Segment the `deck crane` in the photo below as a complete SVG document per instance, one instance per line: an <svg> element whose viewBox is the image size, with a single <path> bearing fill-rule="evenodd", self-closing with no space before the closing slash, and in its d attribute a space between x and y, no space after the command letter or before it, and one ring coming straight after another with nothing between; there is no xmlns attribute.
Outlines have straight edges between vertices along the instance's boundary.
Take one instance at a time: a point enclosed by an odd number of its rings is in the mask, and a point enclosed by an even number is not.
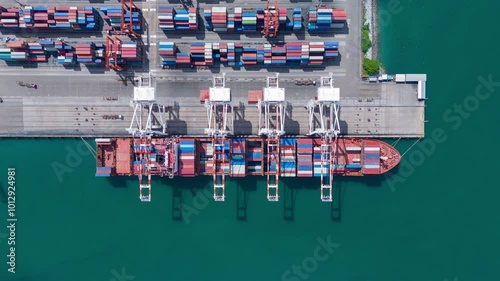
<svg viewBox="0 0 500 281"><path fill-rule="evenodd" d="M166 136L165 128L165 124L163 120L163 115L165 111L165 106L156 102L156 91L152 84L152 79L150 75L141 77L137 81L137 85L134 89L134 96L131 105L134 109L133 116L129 128L126 129L133 137L135 160L139 162L139 171L135 171L138 173L140 192L140 200L144 202L151 202L151 155L153 147L152 144L152 136L157 135ZM153 130L153 124L156 120L162 128L162 131ZM152 113L157 111L160 120L158 121L155 114ZM147 177L147 184L143 182L143 177ZM167 158L172 160L172 157Z"/></svg>
<svg viewBox="0 0 500 281"><path fill-rule="evenodd" d="M141 10L133 3L133 0L121 0L121 26L119 31L114 31L111 36L106 37L105 64L105 68L112 69L118 71L122 71L125 69L119 65L121 56L123 40L121 39L127 36L132 39L136 40L140 39L140 34L133 30L133 12L137 12ZM129 16L127 19L125 15L128 11ZM122 38L118 37L122 35Z"/></svg>
<svg viewBox="0 0 500 281"><path fill-rule="evenodd" d="M279 27L279 17L278 0L275 0L274 5L274 6L270 5L272 0L268 0L267 3L266 7L264 11L264 28L262 32L265 37L269 37L273 38L277 36L278 31Z"/></svg>
<svg viewBox="0 0 500 281"><path fill-rule="evenodd" d="M234 111L231 102L231 96L230 89L225 86L225 72L220 75L213 76L213 86L209 88L209 97L205 101L205 105L207 112L208 127L204 132L212 138L212 145L214 153L212 159L213 169L214 201L225 201L225 177L229 172L229 157L227 157L229 145L229 140L225 138L232 133L234 117Z"/></svg>
<svg viewBox="0 0 500 281"><path fill-rule="evenodd" d="M266 86L263 90L263 100L259 100L257 105L259 109L259 135L267 137L267 168L266 172L267 176L267 197L268 201L279 201L279 192L278 188L280 171L280 137L285 133L284 129L285 115L285 89L279 87L278 76L279 78L279 72L274 76L267 77L267 81Z"/></svg>
<svg viewBox="0 0 500 281"><path fill-rule="evenodd" d="M334 88L333 77L332 72L328 76L321 77L321 84L317 91L317 95L316 100L309 102L307 106L309 113L309 135L317 135L321 136L321 200L324 202L333 202L332 190L333 186L333 177L335 173L338 146L337 139L340 132L339 118L340 88Z"/></svg>

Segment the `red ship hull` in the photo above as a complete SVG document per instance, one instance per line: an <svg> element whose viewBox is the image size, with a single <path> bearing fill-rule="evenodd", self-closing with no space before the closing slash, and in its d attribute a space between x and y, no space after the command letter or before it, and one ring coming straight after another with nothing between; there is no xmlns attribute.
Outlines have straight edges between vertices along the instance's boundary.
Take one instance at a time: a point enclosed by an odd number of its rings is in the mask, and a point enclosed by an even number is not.
<svg viewBox="0 0 500 281"><path fill-rule="evenodd" d="M96 176L136 176L141 174L141 170L148 164L152 176L185 176L189 177L207 175L213 175L214 152L211 138L152 138L147 145L141 145L141 140L129 138L97 139L97 169ZM278 152L280 161L278 170L281 177L318 177L331 171L334 176L354 176L377 175L385 173L397 166L401 158L399 152L393 147L382 141L369 139L347 138L340 138L334 143L325 143L319 138L282 138ZM229 176L236 177L259 175L263 176L267 174L266 168L267 162L266 139L253 137L254 138L230 138L226 139L227 144L222 152L216 157L223 157L225 165L218 164L217 174L225 173ZM325 146L328 147L331 158L326 165L322 163L321 153Z"/></svg>

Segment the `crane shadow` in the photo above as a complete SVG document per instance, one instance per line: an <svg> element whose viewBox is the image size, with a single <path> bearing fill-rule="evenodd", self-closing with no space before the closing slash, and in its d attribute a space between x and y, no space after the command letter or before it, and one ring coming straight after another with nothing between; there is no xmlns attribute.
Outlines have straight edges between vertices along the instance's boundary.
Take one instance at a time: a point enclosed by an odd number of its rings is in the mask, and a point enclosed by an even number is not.
<svg viewBox="0 0 500 281"><path fill-rule="evenodd" d="M337 180L336 185L333 189L333 202L331 202L330 207L331 205L330 214L331 220L334 222L341 222L342 216L342 208L343 194L341 181Z"/></svg>
<svg viewBox="0 0 500 281"><path fill-rule="evenodd" d="M286 186L288 187L283 188L285 189L284 200L284 220L287 221L293 222L294 220L294 213L296 197L296 193L295 188Z"/></svg>
<svg viewBox="0 0 500 281"><path fill-rule="evenodd" d="M257 177L246 177L243 183L238 184L237 191L237 220L246 222L247 219L248 201L249 203L248 194L251 191L256 191L259 182Z"/></svg>
<svg viewBox="0 0 500 281"><path fill-rule="evenodd" d="M183 193L181 188L177 187L173 187L172 190L172 202L171 206L172 210L172 220L175 221L182 221L182 193Z"/></svg>

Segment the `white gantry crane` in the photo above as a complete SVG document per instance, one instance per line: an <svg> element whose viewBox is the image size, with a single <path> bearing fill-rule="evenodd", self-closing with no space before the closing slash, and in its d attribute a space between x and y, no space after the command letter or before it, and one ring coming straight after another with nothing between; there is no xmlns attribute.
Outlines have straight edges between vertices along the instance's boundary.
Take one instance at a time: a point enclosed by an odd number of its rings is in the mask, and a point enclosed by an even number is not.
<svg viewBox="0 0 500 281"><path fill-rule="evenodd" d="M279 87L279 75L277 72L275 76L267 77L267 81L266 86L263 90L263 99L258 101L259 115L259 135L267 136L267 197L268 201L279 201L279 189L278 189L280 170L280 137L285 133L284 129L285 115L285 89Z"/></svg>
<svg viewBox="0 0 500 281"><path fill-rule="evenodd" d="M205 105L207 112L208 127L204 132L212 138L213 155L212 159L213 167L214 201L225 201L225 177L229 172L229 139L226 137L233 134L232 129L233 129L234 113L233 107L231 104L231 94L230 89L225 86L225 72L221 75L213 77L213 86L209 88L209 96L205 101Z"/></svg>
<svg viewBox="0 0 500 281"><path fill-rule="evenodd" d="M134 96L130 106L134 107L134 113L129 128L126 129L133 137L135 160L139 162L139 174L138 174L140 190L140 200L144 202L151 202L151 156L152 148L151 139L153 135L167 135L165 131L166 127L163 119L163 115L165 111L165 107L156 101L156 92L153 84L151 75L140 77L136 80L137 86L134 87ZM143 177L147 177L147 184L143 183ZM159 127L162 131L153 130L153 127ZM138 137L139 142L135 141ZM154 112L160 114L153 114ZM159 120L155 118L157 116Z"/></svg>
<svg viewBox="0 0 500 281"><path fill-rule="evenodd" d="M333 194L332 190L333 184L333 178L335 171L335 166L337 163L337 138L340 132L339 116L340 100L340 89L334 87L332 72L327 76L321 77L321 84L317 91L317 95L316 100L311 100L307 106L309 113L309 135L318 135L322 137L321 148L321 200L324 202L333 202Z"/></svg>

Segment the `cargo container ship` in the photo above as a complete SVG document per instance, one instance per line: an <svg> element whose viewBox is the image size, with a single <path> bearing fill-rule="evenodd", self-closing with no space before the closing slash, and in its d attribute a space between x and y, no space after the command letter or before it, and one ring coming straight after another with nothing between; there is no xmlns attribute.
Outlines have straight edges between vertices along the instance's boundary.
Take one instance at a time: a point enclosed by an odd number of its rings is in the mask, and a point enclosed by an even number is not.
<svg viewBox="0 0 500 281"><path fill-rule="evenodd" d="M268 201L278 201L278 177L321 177L322 194L322 201L331 201L331 189L333 176L359 176L383 174L395 167L400 162L400 154L394 147L382 141L370 139L348 138L339 138L332 143L323 138L279 138L277 149L270 151L267 139L256 137L240 138L242 137L225 138L221 143L209 138L162 137L145 139L122 138L96 139L97 163L96 176L139 176L141 201L151 201L151 176L185 177L206 176L214 176L214 200L224 202L224 177L268 176ZM142 184L142 176L148 177L148 184ZM275 188L275 194L270 194L270 186Z"/></svg>

